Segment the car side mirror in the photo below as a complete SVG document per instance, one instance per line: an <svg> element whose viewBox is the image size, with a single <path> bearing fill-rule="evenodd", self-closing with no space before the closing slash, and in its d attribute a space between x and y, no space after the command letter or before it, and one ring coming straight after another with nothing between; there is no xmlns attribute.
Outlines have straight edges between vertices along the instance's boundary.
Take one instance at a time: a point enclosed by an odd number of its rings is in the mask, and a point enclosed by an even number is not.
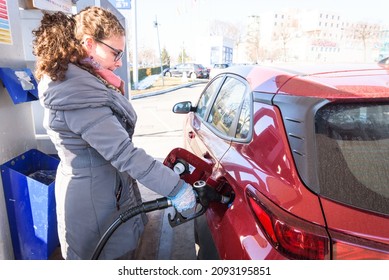
<svg viewBox="0 0 389 280"><path fill-rule="evenodd" d="M191 101L183 101L185 102L180 102L174 105L172 110L174 113L183 114L190 113L188 112L194 111L194 107L193 109Z"/></svg>

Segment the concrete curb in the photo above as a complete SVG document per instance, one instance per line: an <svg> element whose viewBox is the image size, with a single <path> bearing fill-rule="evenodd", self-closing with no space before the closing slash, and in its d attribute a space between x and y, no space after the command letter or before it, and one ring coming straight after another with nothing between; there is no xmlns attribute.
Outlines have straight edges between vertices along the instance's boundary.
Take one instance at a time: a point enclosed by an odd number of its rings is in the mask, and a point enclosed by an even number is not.
<svg viewBox="0 0 389 280"><path fill-rule="evenodd" d="M173 87L158 91L145 93L143 94L139 94L132 96L131 95L131 100L134 100L147 97L154 96L162 94L173 91L179 89L192 86L195 85L204 83L208 83L208 80L203 80L205 81L196 81L189 83Z"/></svg>

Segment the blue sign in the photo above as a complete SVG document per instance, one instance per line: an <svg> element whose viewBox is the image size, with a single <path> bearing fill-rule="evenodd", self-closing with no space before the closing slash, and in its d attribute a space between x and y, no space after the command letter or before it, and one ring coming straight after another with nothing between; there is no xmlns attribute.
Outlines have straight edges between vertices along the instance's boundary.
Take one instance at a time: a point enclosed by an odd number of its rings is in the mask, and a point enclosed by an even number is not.
<svg viewBox="0 0 389 280"><path fill-rule="evenodd" d="M115 7L117 9L131 9L131 0L109 0Z"/></svg>

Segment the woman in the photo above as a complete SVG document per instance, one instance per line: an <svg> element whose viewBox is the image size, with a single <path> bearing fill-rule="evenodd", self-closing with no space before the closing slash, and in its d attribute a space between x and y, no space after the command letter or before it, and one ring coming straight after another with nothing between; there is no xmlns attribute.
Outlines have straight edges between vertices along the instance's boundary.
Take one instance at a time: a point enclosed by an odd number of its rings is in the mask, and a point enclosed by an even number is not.
<svg viewBox="0 0 389 280"><path fill-rule="evenodd" d="M148 155L141 149L134 147L132 140L137 116L133 108L123 94L123 81L112 72L122 65L121 61L125 44L125 32L119 21L110 11L97 7L89 7L70 17L62 12L50 13L44 12L41 24L34 32L33 50L37 58L35 75L39 82L40 101L44 108L44 126L58 152L60 163L57 171L55 191L57 210L58 230L61 246L61 251L64 259L88 259L92 256L94 248L110 224L125 210L142 202L136 180L163 196L169 196L177 210L181 212L194 207L195 197L191 186L182 181L174 172ZM132 259L138 242L144 228L145 215L132 218L116 230L105 246L100 256L101 259Z"/></svg>

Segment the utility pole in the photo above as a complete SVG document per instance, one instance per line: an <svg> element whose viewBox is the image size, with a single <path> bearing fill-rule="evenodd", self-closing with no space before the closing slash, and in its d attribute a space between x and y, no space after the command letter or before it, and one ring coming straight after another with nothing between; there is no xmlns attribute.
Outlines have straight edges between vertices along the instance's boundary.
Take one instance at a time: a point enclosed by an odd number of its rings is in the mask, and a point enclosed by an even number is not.
<svg viewBox="0 0 389 280"><path fill-rule="evenodd" d="M185 62L184 55L184 42L183 40L182 47L182 51L181 56L182 54L181 61L183 64Z"/></svg>
<svg viewBox="0 0 389 280"><path fill-rule="evenodd" d="M155 27L157 31L158 47L160 59L160 66L161 72L162 84L164 87L164 83L163 68L162 56L161 52L160 43L159 33L157 17L156 15L154 23L154 27Z"/></svg>
<svg viewBox="0 0 389 280"><path fill-rule="evenodd" d="M137 90L138 88L138 84L139 80L138 75L138 57L137 38L137 0L132 0L133 23L133 49L133 79L134 89Z"/></svg>

